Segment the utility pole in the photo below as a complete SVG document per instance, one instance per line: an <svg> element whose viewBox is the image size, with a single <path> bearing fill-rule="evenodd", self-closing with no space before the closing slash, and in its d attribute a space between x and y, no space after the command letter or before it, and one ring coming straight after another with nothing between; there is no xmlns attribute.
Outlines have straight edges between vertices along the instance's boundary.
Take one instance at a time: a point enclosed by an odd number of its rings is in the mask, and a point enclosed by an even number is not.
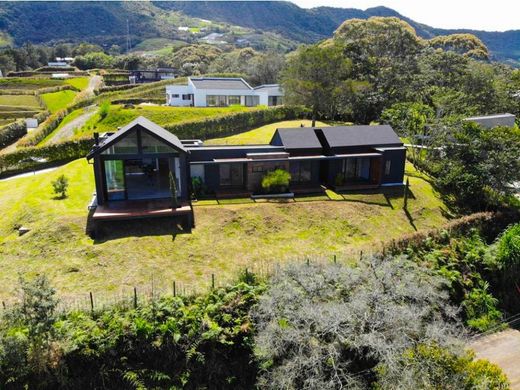
<svg viewBox="0 0 520 390"><path fill-rule="evenodd" d="M126 21L127 27L127 37L126 41L127 47L127 53L128 55L131 47L130 31L129 26L129 22L128 17Z"/></svg>

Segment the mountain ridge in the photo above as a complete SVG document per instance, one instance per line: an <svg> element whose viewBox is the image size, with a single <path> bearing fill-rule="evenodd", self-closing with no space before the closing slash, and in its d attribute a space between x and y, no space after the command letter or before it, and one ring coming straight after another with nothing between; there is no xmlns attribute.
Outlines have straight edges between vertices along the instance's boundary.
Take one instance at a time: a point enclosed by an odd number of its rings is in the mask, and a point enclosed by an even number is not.
<svg viewBox="0 0 520 390"><path fill-rule="evenodd" d="M374 16L395 16L409 23L421 37L428 39L435 36L456 33L471 33L480 38L488 47L494 59L518 66L520 62L520 30L512 30L501 32L494 32L466 29L441 29L419 23L388 7L380 6L365 9L328 7L324 6L306 9L288 1L202 1L92 2L0 2L0 31L17 46L27 42L38 43L53 43L61 41L77 42L82 40L102 44L107 47L113 44L125 45L126 41L126 19L131 25L132 42L137 43L147 39L158 38L177 39L178 29L184 17L191 18L207 19L251 29L259 33L275 33L296 43L313 43L330 37L340 24L346 20L355 18L364 19Z"/></svg>

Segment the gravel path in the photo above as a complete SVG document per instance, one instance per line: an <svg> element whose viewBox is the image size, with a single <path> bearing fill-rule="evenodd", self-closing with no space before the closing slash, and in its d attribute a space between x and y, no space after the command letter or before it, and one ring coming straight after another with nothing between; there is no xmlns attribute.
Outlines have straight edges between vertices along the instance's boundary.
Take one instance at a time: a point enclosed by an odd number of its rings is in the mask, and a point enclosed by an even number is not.
<svg viewBox="0 0 520 390"><path fill-rule="evenodd" d="M72 137L74 134L74 130L82 127L96 112L96 106L92 105L85 108L84 113L79 116L63 126L49 141L49 143L56 143Z"/></svg>
<svg viewBox="0 0 520 390"><path fill-rule="evenodd" d="M520 331L512 329L507 330L489 335L472 342L469 346L474 350L478 358L485 358L501 367L507 376L511 384L511 389L515 390L520 390Z"/></svg>

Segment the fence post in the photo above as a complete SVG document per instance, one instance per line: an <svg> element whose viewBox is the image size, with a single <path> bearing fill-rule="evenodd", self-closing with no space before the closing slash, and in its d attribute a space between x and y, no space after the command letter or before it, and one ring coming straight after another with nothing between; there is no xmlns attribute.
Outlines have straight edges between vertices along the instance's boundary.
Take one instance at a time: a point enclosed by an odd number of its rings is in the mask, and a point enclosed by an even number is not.
<svg viewBox="0 0 520 390"><path fill-rule="evenodd" d="M335 253L333 256L333 260L334 264L337 264L337 257Z"/></svg>
<svg viewBox="0 0 520 390"><path fill-rule="evenodd" d="M212 272L211 277L212 281L211 284L213 290L215 287L215 276Z"/></svg>
<svg viewBox="0 0 520 390"><path fill-rule="evenodd" d="M90 300L91 311L93 314L94 310L94 305L93 296L92 292L89 292Z"/></svg>
<svg viewBox="0 0 520 390"><path fill-rule="evenodd" d="M364 259L363 258L363 252L361 249L360 254L360 260Z"/></svg>
<svg viewBox="0 0 520 390"><path fill-rule="evenodd" d="M137 290L135 286L134 289L134 308L137 308Z"/></svg>
<svg viewBox="0 0 520 390"><path fill-rule="evenodd" d="M310 261L308 257L306 260L307 266L311 265L310 264Z"/></svg>
<svg viewBox="0 0 520 390"><path fill-rule="evenodd" d="M176 297L176 283L177 282L173 281L173 296Z"/></svg>
<svg viewBox="0 0 520 390"><path fill-rule="evenodd" d="M409 182L409 178L407 178L406 183L404 190L404 203L403 207L406 211L408 203L408 198Z"/></svg>

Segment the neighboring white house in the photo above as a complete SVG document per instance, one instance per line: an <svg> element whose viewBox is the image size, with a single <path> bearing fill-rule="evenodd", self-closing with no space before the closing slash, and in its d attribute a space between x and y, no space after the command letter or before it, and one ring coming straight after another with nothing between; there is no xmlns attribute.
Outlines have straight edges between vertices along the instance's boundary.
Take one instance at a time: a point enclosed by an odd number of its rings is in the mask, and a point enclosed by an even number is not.
<svg viewBox="0 0 520 390"><path fill-rule="evenodd" d="M498 126L513 127L516 119L515 115L508 113L503 114L499 114L466 118L463 120L467 121L474 122L480 125L485 128L493 128Z"/></svg>
<svg viewBox="0 0 520 390"><path fill-rule="evenodd" d="M282 104L283 93L277 84L269 85L265 85L253 88L242 78L193 77L188 77L188 84L182 85L174 85L166 86L166 104L170 106L188 106L205 107L238 105L249 106L266 105L270 106Z"/></svg>

